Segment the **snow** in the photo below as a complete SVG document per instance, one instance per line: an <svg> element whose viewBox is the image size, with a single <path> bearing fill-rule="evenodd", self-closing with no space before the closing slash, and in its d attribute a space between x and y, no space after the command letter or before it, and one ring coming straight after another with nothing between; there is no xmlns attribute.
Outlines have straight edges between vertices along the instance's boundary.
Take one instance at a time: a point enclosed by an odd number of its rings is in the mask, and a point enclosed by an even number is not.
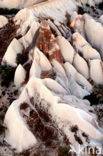
<svg viewBox="0 0 103 156"><path fill-rule="evenodd" d="M73 12L77 10L77 3L87 3L87 0L84 1L80 0L75 2L75 0L49 0L48 2L44 2L21 10L17 14L13 19L15 24L20 26L17 33L23 36L19 39L14 38L11 42L2 60L2 64L7 64L17 68L16 69L14 79L14 83L20 91L19 97L11 104L6 113L4 122L7 127L5 138L8 144L9 144L19 152L27 149L33 147L35 148L39 141L35 136L37 132L32 133L26 121L27 117L29 119L31 110L39 112L36 108L39 107L43 108L44 112L51 116L51 121L56 125L58 130L65 135L69 140L71 144L76 150L80 144L75 140L74 134L71 130L71 126L77 125L79 129L77 133L78 137L83 141L83 146L88 144L82 135L83 131L87 134L91 142L92 138L95 142L99 142L103 141L103 131L101 127L99 127L96 114L94 112L94 108L90 106L89 101L82 99L86 96L92 93L93 86L90 84L89 79L92 79L95 83L99 84L103 84L103 63L100 55L102 54L102 31L103 25L90 17L87 14L83 15L79 15L75 12ZM65 62L60 63L54 58L49 61L49 60L42 51L40 51L36 44L36 40L38 39L39 28L42 26L46 27L39 22L46 18L50 27L55 30L57 37L53 36L52 40L49 43L54 45L49 52L49 57L55 50L60 50ZM67 31L68 30L65 25L67 21L66 14L72 15L71 22L78 19L78 21L74 27L74 33L72 37L73 41L73 45L70 44L67 39L64 38ZM28 54L29 59L22 66L21 64L17 65L16 60L17 54L22 54L23 48L26 49L30 47ZM37 2L38 1L31 1L15 0L15 7L18 8L29 6ZM26 85L22 85L25 80L26 76L26 72L24 68L24 65L27 65L31 63L31 67L29 73L29 79ZM54 78L49 78L41 79L41 74L44 72L48 72L52 70L55 74ZM4 1L9 3L5 3L7 7L11 8L14 6L14 2L10 7L10 1L4 0L0 4L4 4ZM27 110L23 110L21 111L20 106L25 102L28 106ZM91 6L98 1L89 0L88 2ZM22 114L22 111L26 116L26 117ZM100 39L98 37L100 34ZM64 37L61 35L64 34Z"/></svg>
<svg viewBox="0 0 103 156"><path fill-rule="evenodd" d="M90 59L101 59L99 52L93 48L91 46L80 33L77 32L73 34L73 43L77 50L78 51L80 52L87 61Z"/></svg>
<svg viewBox="0 0 103 156"><path fill-rule="evenodd" d="M49 78L45 78L47 79L43 79L43 82L47 88L56 94L62 94L63 95L64 94L65 95L69 93L58 83L54 80Z"/></svg>
<svg viewBox="0 0 103 156"><path fill-rule="evenodd" d="M30 77L34 76L40 78L41 72L44 71L48 71L52 69L52 67L49 61L45 55L36 47L35 46L34 53L34 57L32 65L30 71Z"/></svg>
<svg viewBox="0 0 103 156"><path fill-rule="evenodd" d="M19 99L13 102L6 113L4 122L8 128L6 132L5 140L13 147L11 148L14 148L18 151L16 152L20 152L36 144L37 142L36 138L35 137L32 133L28 128L28 127L25 123L20 113L19 107L23 100L27 97L25 93L23 97L22 95L22 99Z"/></svg>
<svg viewBox="0 0 103 156"><path fill-rule="evenodd" d="M80 130L84 131L87 134L94 139L99 140L103 140L103 135L99 127L95 118L92 114L87 113L87 110L86 111L82 110L80 105L84 102L82 101L83 102L77 100L77 104L78 104L80 108L78 108L69 105L71 99L71 95L69 101L69 94L67 99L66 101L64 97L64 102L62 102L62 99L58 96L55 94L54 96L53 93L48 89L50 88L53 92L57 93L59 91L56 87L58 84L52 80L47 79L41 80L37 78L32 77L22 92L18 100L14 101L9 108L6 114L5 119L5 125L6 123L8 129L6 134L5 139L12 147L16 148L16 150L20 152L28 148L36 145L37 141L35 137L30 131L24 121L22 116L21 116L19 108L21 103L26 102L28 103L29 107L31 107L34 111L35 109L35 101L38 106L41 102L41 106L46 110L48 110L48 112L51 116L53 121L57 123L59 129L62 130L67 137L68 138L70 137L70 140L73 145L75 145L75 141L72 138L74 134L70 132L70 127L71 123L78 126ZM30 105L30 98L34 96L34 105ZM76 105L76 99L72 97L72 104L75 103L74 105ZM60 94L61 93L65 94L65 91L60 90ZM87 106L87 109L89 107L91 106ZM70 136L71 134L72 136L71 138ZM82 104L84 105L87 103ZM52 87L51 85L52 82Z"/></svg>
<svg viewBox="0 0 103 156"><path fill-rule="evenodd" d="M74 11L72 15L70 21L71 19L71 22L70 27L72 23L72 25L75 25L73 27L76 33L77 32L78 32L84 36L85 36L84 31L84 23L83 16L76 13L78 12Z"/></svg>
<svg viewBox="0 0 103 156"><path fill-rule="evenodd" d="M22 22L26 21L28 18L31 22L34 18L37 22L38 20L38 18L41 17L45 19L45 17L50 19L50 18L54 20L55 21L55 25L58 26L59 26L61 22L65 23L66 19L65 15L67 14L65 13L70 13L70 15L73 11L77 10L77 8L76 4L74 4L72 0L51 0L47 2L46 2L36 5L33 6L28 9L29 8L25 8L25 9L20 11L15 17L14 20L21 25L22 25Z"/></svg>
<svg viewBox="0 0 103 156"><path fill-rule="evenodd" d="M38 92L40 96L40 99L45 99L46 102L49 103L49 108L48 105L48 104L43 103L43 104L44 107L48 107L49 109L49 113L51 113L53 118L58 121L58 117L61 123L61 124L66 122L67 121L71 121L73 123L77 124L79 127L81 129L87 133L88 134L95 139L103 140L103 134L99 131L99 127L97 123L93 117L84 111L83 110L72 107L66 104L58 103L59 98L55 96L53 96L51 92L43 85L41 80L36 78L32 78L29 82L27 86L28 89L28 93L31 98L35 93L36 92ZM97 129L95 128L98 127ZM33 87L34 85L34 89ZM74 115L75 113L75 117ZM86 126L85 124L86 122ZM91 127L91 131L90 129ZM69 96L68 97L69 99Z"/></svg>
<svg viewBox="0 0 103 156"><path fill-rule="evenodd" d="M99 3L103 1L101 0L74 0L80 4L89 4L90 6L94 6L94 5Z"/></svg>
<svg viewBox="0 0 103 156"><path fill-rule="evenodd" d="M84 37L79 33L77 32L73 34L73 39L74 43L73 41L74 45L76 45L77 50L78 48L83 46L84 45L88 44L88 42L84 39L86 38L82 38Z"/></svg>
<svg viewBox="0 0 103 156"><path fill-rule="evenodd" d="M18 87L20 87L23 83L25 81L26 75L26 71L25 70L21 64L19 64L16 69L14 79L14 84Z"/></svg>
<svg viewBox="0 0 103 156"><path fill-rule="evenodd" d="M4 27L8 22L8 19L4 16L0 15L0 28Z"/></svg>
<svg viewBox="0 0 103 156"><path fill-rule="evenodd" d="M6 64L10 65L14 67L17 66L16 60L17 54L22 53L23 48L19 41L15 38L11 41L11 42L8 48L7 49L7 50L4 55L2 62L2 64Z"/></svg>
<svg viewBox="0 0 103 156"><path fill-rule="evenodd" d="M103 38L103 25L100 23L89 17L87 16L89 15L85 15L84 17L85 21L85 27L84 25L85 29L85 32L89 42L90 42L92 46L99 50L100 54L102 57L103 59L103 46L102 42Z"/></svg>
<svg viewBox="0 0 103 156"><path fill-rule="evenodd" d="M91 94L89 93L91 92L89 92L84 88L82 88L76 81L73 76L69 75L68 76L68 86L67 86L71 94L72 95L73 95L81 99L86 96Z"/></svg>
<svg viewBox="0 0 103 156"><path fill-rule="evenodd" d="M65 71L62 66L57 60L53 59L52 62L53 67L54 67L57 74L62 75L62 77L66 77L66 75Z"/></svg>
<svg viewBox="0 0 103 156"><path fill-rule="evenodd" d="M28 32L24 35L23 36L23 37L19 39L19 42L23 45L25 49L35 40L34 36L36 35L37 31L39 28L39 23L34 21L34 23L33 21ZM23 30L24 32L24 30L27 31L25 30L27 27L25 25L24 23L24 28L23 26L21 32L18 33L24 34Z"/></svg>
<svg viewBox="0 0 103 156"><path fill-rule="evenodd" d="M64 37L60 36L59 35L56 39L61 51L62 56L63 56L65 61L69 61L71 64L73 62L73 58L75 53L75 51L71 45Z"/></svg>
<svg viewBox="0 0 103 156"><path fill-rule="evenodd" d="M14 8L19 9L27 7L44 1L46 0L28 0L30 1L26 0L15 0L15 2L12 0L1 0L0 3L0 7L2 8L6 8L10 9Z"/></svg>
<svg viewBox="0 0 103 156"><path fill-rule="evenodd" d="M100 18L99 19L99 20L102 24L103 26L103 15L102 14Z"/></svg>
<svg viewBox="0 0 103 156"><path fill-rule="evenodd" d="M91 91L92 87L89 83L82 75L78 73L74 67L68 62L67 62L63 65L62 65L54 59L52 62L53 68L56 73L56 79L55 79L60 85L61 83L61 87L62 85L64 89L65 88L68 93L68 94L73 95L74 95L79 98L83 98L85 96L90 94L90 89ZM82 86L80 85L81 83L82 85ZM78 75L80 76L77 76Z"/></svg>
<svg viewBox="0 0 103 156"><path fill-rule="evenodd" d="M64 121L68 121L68 120L77 125L78 125L78 127L82 130L86 132L86 134L88 134L93 138L99 140L97 139L102 140L103 140L103 134L96 128L99 128L94 118L84 111L70 106L63 103L60 103L60 104L57 110L56 108L54 109L58 111L56 113L58 117Z"/></svg>
<svg viewBox="0 0 103 156"><path fill-rule="evenodd" d="M64 89L65 88L70 95L70 91L68 87L68 80L67 73L66 73L64 68L63 67L57 60L53 59L52 62L53 68L56 74L56 79L55 79L60 85L61 83L61 87L62 85Z"/></svg>
<svg viewBox="0 0 103 156"><path fill-rule="evenodd" d="M2 8L6 8L10 9L14 8L19 9L28 7L39 3L44 2L48 4L49 3L51 3L49 1L52 1L50 0L47 1L49 2L46 1L48 0L29 0L30 1L26 0L15 0L15 2L12 0L1 0L0 3L0 7ZM93 6L94 5L96 4L94 3L99 3L103 1L101 0L88 0L90 1L86 0L74 0L73 2L71 1L67 3L70 5L72 6L70 7L75 7L73 5L78 2L80 4L82 4L85 3L83 4L87 3ZM59 0L52 0L54 2L54 3L59 2ZM64 5L66 2L66 0L64 0ZM52 3L51 4L52 6Z"/></svg>
<svg viewBox="0 0 103 156"><path fill-rule="evenodd" d="M82 109L88 113L91 114L87 111L90 110L92 109L93 110L93 108L91 108L90 104L88 100L84 100L80 99L75 96L71 95L70 94L68 99L68 95L65 95L60 97L64 100L62 101L66 101L66 103L67 103L71 106L75 107L76 108ZM94 114L94 116L96 120L96 116Z"/></svg>
<svg viewBox="0 0 103 156"><path fill-rule="evenodd" d="M87 80L89 77L89 68L87 63L77 52L74 57L73 64L80 74L81 73Z"/></svg>
<svg viewBox="0 0 103 156"><path fill-rule="evenodd" d="M86 88L86 90L91 92L92 88L91 84L86 80L86 78L79 73L77 71L73 66L74 65L72 65L68 62L67 61L64 65L64 67L69 77L71 75L76 81L77 83L81 85L85 90Z"/></svg>
<svg viewBox="0 0 103 156"><path fill-rule="evenodd" d="M98 84L103 84L103 62L97 59L95 60L91 60L89 61L90 65L90 76L93 81Z"/></svg>

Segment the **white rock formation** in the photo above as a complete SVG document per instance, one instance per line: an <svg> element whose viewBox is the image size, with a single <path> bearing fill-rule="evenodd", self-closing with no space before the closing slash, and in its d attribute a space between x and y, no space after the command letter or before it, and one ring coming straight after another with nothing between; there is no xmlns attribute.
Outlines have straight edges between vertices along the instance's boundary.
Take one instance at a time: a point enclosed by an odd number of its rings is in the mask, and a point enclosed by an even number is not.
<svg viewBox="0 0 103 156"><path fill-rule="evenodd" d="M14 84L18 87L20 87L23 83L25 81L26 75L26 71L25 70L21 64L19 64L16 69L14 79Z"/></svg>
<svg viewBox="0 0 103 156"><path fill-rule="evenodd" d="M31 0L27 1L29 0L23 0L19 1L21 0L16 0L15 2L12 0L1 0L0 3L0 7L2 8L6 8L10 9L14 8L19 9L31 6L42 2L49 1L54 1L55 3L55 0ZM94 5L96 4L94 3L99 3L103 1L101 0L76 0L73 2L77 3L77 1L80 5L81 4L85 3L83 4L87 3L93 6ZM57 1L59 2L59 0L56 0Z"/></svg>
<svg viewBox="0 0 103 156"><path fill-rule="evenodd" d="M36 47L34 50L34 57L32 65L30 71L30 77L32 77L32 76L40 78L41 72L44 71L48 71L52 69L52 67L49 61L43 53Z"/></svg>
<svg viewBox="0 0 103 156"><path fill-rule="evenodd" d="M8 19L4 16L0 15L0 28L1 28L7 24L8 23Z"/></svg>
<svg viewBox="0 0 103 156"><path fill-rule="evenodd" d="M84 23L83 16L82 15L78 15L76 11L72 13L74 14L71 15L71 17L70 21L71 19L71 24L69 26L73 28L76 32L78 32L84 36L85 36L84 31Z"/></svg>
<svg viewBox="0 0 103 156"><path fill-rule="evenodd" d="M99 60L90 60L90 76L93 81L98 84L103 84L103 62Z"/></svg>
<svg viewBox="0 0 103 156"><path fill-rule="evenodd" d="M23 47L20 43L16 38L14 38L7 49L7 51L6 51L4 56L2 60L2 64L7 64L15 67L16 66L17 66L16 60L17 54L21 53L19 54L21 54L23 49Z"/></svg>
<svg viewBox="0 0 103 156"><path fill-rule="evenodd" d="M70 15L73 11L77 10L77 7L75 3L72 2L74 1L68 0L70 1L66 0L50 0L50 1L42 3L43 4L39 4L35 6L35 5L29 8L30 9L26 8L24 9L17 13L17 14L14 19L18 24L21 23L21 25L23 20L23 22L26 21L28 18L28 23L29 21L33 21L33 19L36 19L38 22L38 19L40 16L44 18L47 17L45 18L50 18L54 20L56 25L58 25L59 26L61 22L65 22L66 18L66 16L65 18L66 13L70 13ZM56 15L55 13L56 11Z"/></svg>
<svg viewBox="0 0 103 156"><path fill-rule="evenodd" d="M26 102L31 109L35 111L35 104L39 106L41 104L45 111L48 110L48 114L50 114L53 121L57 123L59 129L63 130L64 134L70 139L71 144L78 146L74 148L80 147L74 142L73 144L73 136L71 137L69 136L75 134L71 133L69 129L71 124L78 125L79 129L83 131L91 137L97 140L103 140L103 135L99 127L95 118L94 117L83 110L74 107L69 105L66 100L64 103L60 102L61 101L60 97L56 96L54 96L50 90L46 87L49 80L49 79L43 81L39 79L35 78L32 77L25 88L24 89L19 99L13 102L7 112L5 118L5 122L8 128L5 139L7 142L17 149L18 153L19 152L23 150L36 144L36 139L33 135L28 128L28 127L24 122L23 116L20 113L20 105ZM55 87L55 83L52 83L52 88L53 92L58 91ZM34 98L33 102L31 105L30 98ZM13 118L14 122L11 122ZM60 93L66 93L64 92L66 91L62 92ZM46 86L44 84L46 83Z"/></svg>
<svg viewBox="0 0 103 156"><path fill-rule="evenodd" d="M25 33L26 30L25 30L25 27L22 28L21 32L18 32L21 33L23 36L22 38L19 39L19 42L25 47L25 49L33 42L33 40L35 40L34 36L35 36L36 33L39 28L39 23L38 22L35 22L35 21L31 24L29 31L25 35L23 35ZM25 30L25 31L24 30Z"/></svg>
<svg viewBox="0 0 103 156"><path fill-rule="evenodd" d="M63 56L65 61L69 61L71 64L73 62L73 58L74 58L75 51L73 47L71 45L64 37L60 36L59 35L56 39L61 51L62 56Z"/></svg>
<svg viewBox="0 0 103 156"><path fill-rule="evenodd" d="M97 48L100 52L100 54L102 57L103 59L103 46L102 42L103 38L103 25L100 23L89 17L87 16L89 15L84 15L85 23L85 32L89 42L90 42L93 47Z"/></svg>
<svg viewBox="0 0 103 156"><path fill-rule="evenodd" d="M92 86L91 85L86 79L86 78L79 73L77 71L73 66L74 65L72 65L68 62L67 61L64 65L64 67L69 77L71 75L76 81L76 82L82 86L82 87L88 91L91 91L92 90Z"/></svg>
<svg viewBox="0 0 103 156"><path fill-rule="evenodd" d="M87 63L77 52L74 57L73 64L75 67L79 72L80 73L87 79L89 78L89 68Z"/></svg>
<svg viewBox="0 0 103 156"><path fill-rule="evenodd" d="M28 100L27 96L25 91L23 91L23 92L19 99L13 102L6 114L5 119L5 123L8 128L7 132L6 133L5 139L11 146L12 144L12 148L14 148L19 152L20 152L36 144L37 143L37 139L35 137L29 129L25 122L24 121L22 115L20 113L20 103L21 105L23 101L24 102Z"/></svg>
<svg viewBox="0 0 103 156"><path fill-rule="evenodd" d="M80 52L87 61L90 59L101 59L99 52L95 50L95 49L91 47L89 43L84 39L82 35L76 32L76 33L73 34L73 43L77 50L78 51Z"/></svg>
<svg viewBox="0 0 103 156"><path fill-rule="evenodd" d="M39 142L37 135L37 131L33 131L35 124L34 118L30 128L29 121L31 119L30 112L36 112L38 118L42 119L39 108L50 117L50 123L47 125L53 124L53 126L63 133L77 151L80 145L82 147L88 146L88 141L83 136L83 131L87 135L91 145L99 143L102 144L103 138L103 131L98 122L96 114L94 113L94 109L87 100L83 100L84 97L91 94L93 89L93 85L89 82L89 78L98 84L103 84L103 63L100 55L102 55L102 33L101 35L103 25L97 22L87 15L78 15L77 13L71 14L75 11L77 11L77 4L88 3L93 6L98 1L88 0L90 1L74 0L47 0L49 1L20 10L13 19L15 24L20 26L17 33L23 36L19 39L13 39L7 49L2 60L2 64L6 64L15 67L17 66L14 78L14 82L19 89L20 93L19 97L11 104L6 113L4 122L7 127L5 138L8 144L9 144L19 152L32 147L36 148ZM5 6L9 8L15 7L20 8L37 3L37 1L17 1L10 6L10 2L9 0L0 1L1 8ZM22 51L27 50L28 47L28 60L22 65L16 63L17 54L22 54ZM78 21L74 27L74 35L68 24L68 20L67 15L73 16L69 19L73 22L78 19ZM78 127L77 137L81 140L81 144L76 140L74 132L71 131L71 127L77 125ZM29 78L27 84L23 85L25 78ZM42 19L49 22L43 25ZM68 34L71 39L71 42L68 41ZM42 77L43 72L47 74L46 76ZM85 32L88 40L87 42L85 38ZM28 68L27 75L25 69L27 68ZM47 48L47 53L43 50ZM96 35L99 34L101 39ZM51 72L51 76L47 73ZM99 51L93 48L96 47ZM43 35L44 39L41 39ZM39 38L39 44L37 42ZM51 29L50 33L48 30Z"/></svg>
<svg viewBox="0 0 103 156"><path fill-rule="evenodd" d="M10 9L14 8L19 9L23 8L34 5L35 4L45 1L46 0L28 0L30 1L26 0L14 0L16 1L10 0L1 0L0 3L0 7L2 8L6 8Z"/></svg>

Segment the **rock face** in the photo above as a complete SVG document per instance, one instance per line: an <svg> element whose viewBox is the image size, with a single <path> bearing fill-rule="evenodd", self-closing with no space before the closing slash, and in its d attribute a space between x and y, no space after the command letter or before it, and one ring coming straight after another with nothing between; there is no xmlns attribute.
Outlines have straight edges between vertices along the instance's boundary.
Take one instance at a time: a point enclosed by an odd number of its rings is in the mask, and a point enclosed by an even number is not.
<svg viewBox="0 0 103 156"><path fill-rule="evenodd" d="M84 99L89 99L93 93L94 97L98 91L98 85L103 86L103 69L102 46L99 38L92 37L95 30L95 33L102 32L102 29L97 29L97 25L102 28L102 24L98 23L94 18L87 14L78 14L78 4L82 6L82 1L54 0L50 0L46 2L34 1L26 2L21 2L20 6L18 0L14 7L21 8L30 5L34 6L20 10L12 20L18 28L14 37L1 59L0 73L5 77L5 71L2 72L1 69L6 66L11 66L14 70L14 75L13 80L10 85L15 84L17 89L19 92L19 96L12 102L5 115L4 123L7 127L4 140L18 153L26 150L30 152L34 148L36 152L39 147L41 153L39 155L48 148L54 150L59 155L58 151L60 147L64 145L68 147L72 146L78 153L80 147L83 148L90 146L102 146L103 136L102 124L100 122L93 106L91 106L89 101ZM96 1L89 1L89 5L95 5ZM0 3L4 4L11 6L5 1L0 2ZM103 94L99 91L99 97ZM56 155L56 153L52 153L51 155ZM40 4L32 5L39 2ZM49 155L47 151L45 155ZM33 154L38 154L33 151ZM85 0L84 4L88 2ZM99 18L100 22L101 18Z"/></svg>

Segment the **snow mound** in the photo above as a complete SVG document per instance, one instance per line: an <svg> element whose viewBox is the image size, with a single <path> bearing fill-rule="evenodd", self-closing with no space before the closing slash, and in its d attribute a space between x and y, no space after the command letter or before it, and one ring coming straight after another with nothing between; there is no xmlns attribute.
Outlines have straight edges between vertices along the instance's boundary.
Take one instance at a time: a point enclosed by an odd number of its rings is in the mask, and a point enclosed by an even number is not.
<svg viewBox="0 0 103 156"><path fill-rule="evenodd" d="M14 38L7 49L7 51L6 51L4 56L2 60L2 64L6 64L16 67L14 66L18 66L17 65L16 61L17 55L18 54L20 53L21 55L23 48L23 47L20 43L16 38Z"/></svg>
<svg viewBox="0 0 103 156"><path fill-rule="evenodd" d="M1 28L7 24L8 23L8 19L4 16L0 15L0 28Z"/></svg>

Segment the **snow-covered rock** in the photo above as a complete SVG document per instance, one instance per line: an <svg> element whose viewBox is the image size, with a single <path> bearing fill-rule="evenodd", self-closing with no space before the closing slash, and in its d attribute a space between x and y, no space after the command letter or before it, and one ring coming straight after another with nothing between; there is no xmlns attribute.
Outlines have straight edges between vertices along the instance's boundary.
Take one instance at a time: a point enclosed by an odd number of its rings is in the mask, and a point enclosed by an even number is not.
<svg viewBox="0 0 103 156"><path fill-rule="evenodd" d="M76 33L73 34L73 43L76 48L78 52L80 52L87 61L90 59L101 59L99 52L90 46L90 44L86 41L82 35L76 32Z"/></svg>
<svg viewBox="0 0 103 156"><path fill-rule="evenodd" d="M74 12L73 13L71 17L71 22L70 27L71 27L77 32L78 32L84 36L85 36L84 31L84 23L83 16L82 15L78 15L76 11Z"/></svg>
<svg viewBox="0 0 103 156"><path fill-rule="evenodd" d="M35 137L29 129L25 122L24 121L22 116L20 112L20 104L23 104L23 102L26 102L28 98L25 92L26 91L24 91L19 99L13 102L9 108L5 116L5 121L4 121L6 125L8 128L6 132L5 140L13 147L11 148L15 148L18 152L20 152L36 144L37 143L37 139Z"/></svg>
<svg viewBox="0 0 103 156"><path fill-rule="evenodd" d="M35 4L45 1L46 0L28 0L30 1L26 0L14 0L16 1L10 0L1 0L0 3L0 7L2 8L6 8L10 9L14 8L19 9L23 8L34 5Z"/></svg>
<svg viewBox="0 0 103 156"><path fill-rule="evenodd" d="M92 46L99 50L100 54L102 57L103 59L103 46L102 42L103 38L103 25L100 23L89 17L87 16L89 15L84 15L85 23L85 32L89 42L90 42Z"/></svg>
<svg viewBox="0 0 103 156"><path fill-rule="evenodd" d="M73 64L80 74L81 73L87 80L89 77L89 68L87 63L77 52L74 57Z"/></svg>
<svg viewBox="0 0 103 156"><path fill-rule="evenodd" d="M98 84L103 84L103 62L97 59L98 60L92 60L88 61L90 62L90 76L93 81Z"/></svg>
<svg viewBox="0 0 103 156"><path fill-rule="evenodd" d="M67 71L69 77L71 75L77 82L79 84L85 89L86 89L86 90L91 92L92 88L91 84L87 81L87 79L78 72L77 71L73 66L74 65L72 65L68 62L67 61L64 65L65 70Z"/></svg>
<svg viewBox="0 0 103 156"><path fill-rule="evenodd" d="M37 22L39 18L40 17L50 19L50 18L54 20L56 25L59 26L61 22L65 23L66 19L66 13L70 13L70 15L73 11L77 10L77 7L75 3L74 4L72 0L67 1L69 0L49 0L48 2L40 3L42 4L35 5L29 8L29 11L28 8L26 8L22 10L15 16L14 20L18 21L17 22L22 24L22 22L27 20L28 18L28 21L33 21L31 20L36 19Z"/></svg>
<svg viewBox="0 0 103 156"><path fill-rule="evenodd" d="M16 72L15 70L14 83L17 87L20 87L25 80L26 76L26 72L22 65L20 63L17 67Z"/></svg>
<svg viewBox="0 0 103 156"><path fill-rule="evenodd" d="M44 71L48 71L52 69L52 67L49 61L43 53L36 47L34 50L34 57L32 65L30 71L30 77L34 76L40 78L41 72Z"/></svg>
<svg viewBox="0 0 103 156"><path fill-rule="evenodd" d="M69 93L58 83L54 80L49 78L45 78L47 79L43 79L43 82L47 88L56 94L60 94L63 95L64 94L65 95Z"/></svg>
<svg viewBox="0 0 103 156"><path fill-rule="evenodd" d="M14 38L7 49L7 51L6 51L2 60L2 64L7 64L15 67L16 66L17 66L16 60L17 54L21 53L20 54L22 53L23 47L19 41L15 38Z"/></svg>
<svg viewBox="0 0 103 156"><path fill-rule="evenodd" d="M103 14L99 19L99 20L102 24L103 26Z"/></svg>
<svg viewBox="0 0 103 156"><path fill-rule="evenodd" d="M72 74L69 73L71 72L68 73L69 68L67 66L67 70L65 70L65 67L58 62L54 59L52 62L53 67L55 72L56 72L56 79L55 79L60 85L61 83L61 87L62 85L64 89L65 88L69 95L73 95L79 98L83 98L85 96L90 94L87 90L83 89L76 81Z"/></svg>
<svg viewBox="0 0 103 156"><path fill-rule="evenodd" d="M74 58L75 51L73 47L71 45L64 37L60 36L59 35L56 39L58 44L60 48L61 53L64 58L65 61L69 61L71 64L73 62L73 58Z"/></svg>
<svg viewBox="0 0 103 156"><path fill-rule="evenodd" d="M90 93L90 92L85 89L86 88L81 87L81 85L76 82L75 78L71 75L70 74L69 72L68 77L68 86L67 86L70 92L70 94L75 96L79 98L80 99L81 99L86 96L91 94Z"/></svg>
<svg viewBox="0 0 103 156"><path fill-rule="evenodd" d="M85 96L91 95L93 88L92 84L88 81L92 79L96 84L103 84L103 63L101 60L100 52L95 49L103 49L96 38L96 34L93 36L90 24L96 23L98 26L97 22L87 15L79 15L75 12L78 8L77 5L82 6L81 3L87 3L93 5L98 1L88 0L77 0L79 1L71 0L48 0L48 1L20 10L13 19L14 24L19 27L15 36L19 38L18 40L14 38L11 42L2 60L2 64L6 64L15 67L17 66L14 78L14 82L18 89L19 93L19 97L11 104L6 113L4 122L7 128L5 135L5 139L10 146L16 149L17 152L21 152L32 148L36 150L42 142L43 150L45 142L42 138L44 134L46 135L45 129L53 127L54 129L58 131L59 139L64 138L64 135L68 139L71 145L77 150L80 146L83 147L88 146L88 140L94 144L103 142L103 130L99 125L98 116L94 112L94 107L90 106L90 102L87 100L82 100ZM20 0L14 2L17 8L25 7L35 3L38 1L22 1L19 6ZM21 56L23 60L23 65L17 64L16 59L18 54L22 54L22 50L25 54ZM73 126L77 126L78 131L74 133L71 129ZM101 28L102 24L99 23L99 27L96 26L93 30L100 31L95 28ZM90 31L91 37L86 33ZM45 117L50 120L45 122ZM22 85L24 81L28 84ZM100 47L95 46L95 42ZM1 3L6 2L7 0L0 2ZM63 144L65 144L65 140L63 139ZM43 124L45 128L41 128ZM6 4L9 6L10 2ZM19 36L23 36L20 39ZM40 125L40 131L38 130ZM60 139L60 145L62 143ZM11 5L11 9L12 7L14 4Z"/></svg>
<svg viewBox="0 0 103 156"><path fill-rule="evenodd" d="M52 1L50 0L28 0L30 1L26 0L23 0L19 1L21 0L16 0L15 2L11 0L3 0L1 1L0 2L0 7L2 8L6 8L10 9L15 8L19 9L31 6L39 3L44 2L46 1L46 3L50 3L48 2L47 1ZM86 4L87 3L93 6L94 5L98 3L102 2L102 0L77 0L73 1L72 3L70 1L69 4L71 4L74 2L75 5L75 3L84 4L82 3ZM54 3L55 1L59 2L59 0L52 0ZM64 2L65 4L65 1ZM72 5L71 6L72 8Z"/></svg>
<svg viewBox="0 0 103 156"><path fill-rule="evenodd" d="M39 29L39 23L38 22L35 22L35 21L31 24L29 31L25 35L23 35L23 37L20 38L19 41L25 47L25 50L36 39L34 38L35 37L35 35L38 29ZM24 30L25 30L25 24L20 33L23 34L25 31ZM24 31L24 32L23 32Z"/></svg>
<svg viewBox="0 0 103 156"><path fill-rule="evenodd" d="M4 16L0 15L0 28L1 28L7 24L8 23L8 19Z"/></svg>
<svg viewBox="0 0 103 156"><path fill-rule="evenodd" d="M103 140L103 135L101 130L94 116L79 108L75 108L74 106L70 106L69 103L65 99L63 103L61 98L57 96L54 96L50 90L47 87L47 81L49 80L43 80L44 82L41 80L37 78L32 77L22 92L18 100L14 101L11 105L6 114L5 119L5 125L6 123L8 129L7 130L6 134L5 139L12 147L16 148L17 151L21 151L26 148L28 148L32 146L35 146L36 142L37 142L35 136L29 131L28 127L24 121L22 114L20 114L20 105L24 103L25 101L28 105L28 111L25 110L26 116L27 114L29 118L29 108L35 112L37 105L39 109L40 105L46 112L48 109L48 114L50 114L51 118L57 125L59 129L63 131L63 132L67 137L70 141L73 146L74 144L74 148L77 148L79 144L75 142L73 138L74 134L75 133L71 133L70 129L70 125L77 125L81 131L83 131L87 134L92 138L96 140ZM52 86L53 91L57 90L55 87L55 82ZM32 105L31 102L31 97L32 99ZM43 84L46 83L46 86ZM36 130L35 133L36 135Z"/></svg>

